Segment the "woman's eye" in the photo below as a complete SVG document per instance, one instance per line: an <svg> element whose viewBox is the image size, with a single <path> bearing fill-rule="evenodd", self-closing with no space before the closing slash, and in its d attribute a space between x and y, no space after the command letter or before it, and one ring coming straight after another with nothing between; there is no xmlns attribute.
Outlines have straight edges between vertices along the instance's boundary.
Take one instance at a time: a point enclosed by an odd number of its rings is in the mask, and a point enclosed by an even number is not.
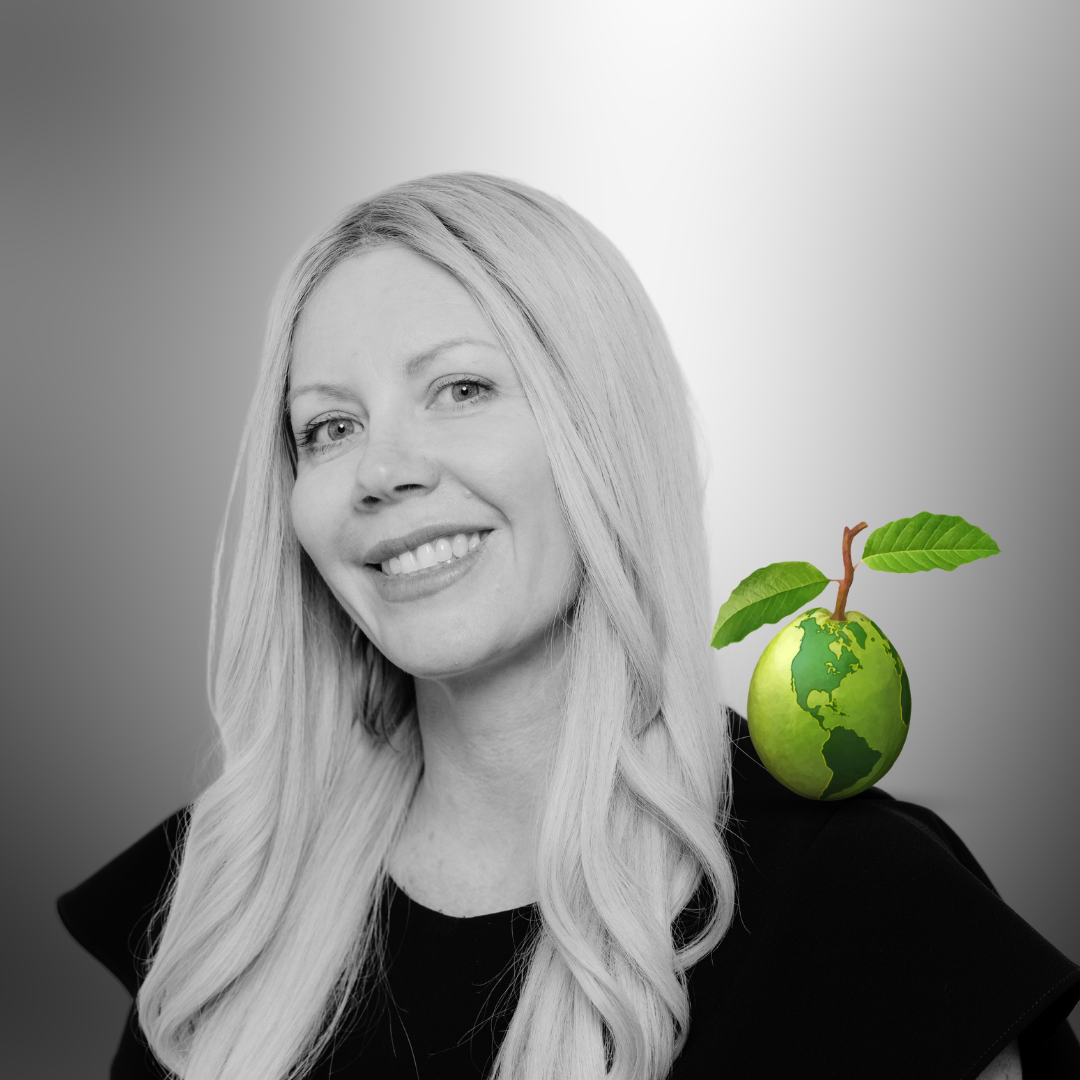
<svg viewBox="0 0 1080 1080"><path fill-rule="evenodd" d="M486 384L474 379L457 378L445 381L438 389L438 395L448 399L453 406L463 406L477 403L489 395L491 388Z"/></svg>
<svg viewBox="0 0 1080 1080"><path fill-rule="evenodd" d="M297 447L308 453L321 453L334 448L335 444L340 444L350 439L361 430L360 422L348 417L330 417L312 422L297 434Z"/></svg>

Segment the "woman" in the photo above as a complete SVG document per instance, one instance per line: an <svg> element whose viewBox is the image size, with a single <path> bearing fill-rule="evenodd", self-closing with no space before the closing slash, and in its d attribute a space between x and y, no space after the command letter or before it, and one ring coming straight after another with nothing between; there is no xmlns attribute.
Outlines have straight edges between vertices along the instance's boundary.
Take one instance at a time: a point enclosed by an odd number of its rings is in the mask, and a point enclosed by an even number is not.
<svg viewBox="0 0 1080 1080"><path fill-rule="evenodd" d="M1028 1073L1076 1044L1062 1022L1080 994L1080 972L1001 903L960 841L933 814L874 793L822 806L788 794L764 774L739 722L720 709L707 641L710 618L699 478L684 384L657 317L633 273L603 236L561 203L516 183L465 173L406 183L351 209L303 251L275 301L262 373L245 435L242 514L227 584L215 592L214 712L222 734L223 772L186 813L176 815L59 904L68 927L138 995L113 1076L179 1075L190 1080L307 1076L692 1077L722 1075L1018 1075L1017 1035Z"/></svg>

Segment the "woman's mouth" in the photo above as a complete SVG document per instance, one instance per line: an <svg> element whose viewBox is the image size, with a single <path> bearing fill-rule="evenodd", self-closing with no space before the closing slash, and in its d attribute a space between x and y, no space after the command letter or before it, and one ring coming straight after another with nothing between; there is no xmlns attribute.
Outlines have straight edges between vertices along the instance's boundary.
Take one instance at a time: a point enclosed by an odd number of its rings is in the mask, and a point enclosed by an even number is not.
<svg viewBox="0 0 1080 1080"><path fill-rule="evenodd" d="M470 552L476 550L491 531L469 533L460 533L450 536L439 537L393 557L381 563L382 574L390 576L417 574L434 567L464 558Z"/></svg>
<svg viewBox="0 0 1080 1080"><path fill-rule="evenodd" d="M439 537L410 549L379 564L367 564L367 572L371 574L376 590L385 601L394 602L412 601L437 593L453 584L472 571L488 552L488 541L493 529L469 533L457 533Z"/></svg>

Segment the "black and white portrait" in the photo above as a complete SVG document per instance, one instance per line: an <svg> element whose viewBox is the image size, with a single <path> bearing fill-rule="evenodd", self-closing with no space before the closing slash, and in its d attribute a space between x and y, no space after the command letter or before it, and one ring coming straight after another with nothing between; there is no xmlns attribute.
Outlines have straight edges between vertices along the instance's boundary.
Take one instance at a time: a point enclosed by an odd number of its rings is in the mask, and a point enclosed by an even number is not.
<svg viewBox="0 0 1080 1080"><path fill-rule="evenodd" d="M220 1080L350 1077L684 1080L703 1076L1080 1078L1080 729L1075 718L1080 357L1080 9L1051 2L490 2L13 0L0 6L4 516L4 1012L0 1072L10 1077ZM874 787L836 802L801 798L761 763L745 715L756 660L790 616L718 651L709 642L719 607L756 566L803 559L838 580L844 527L877 526L925 511L961 515L994 537L1001 554L949 573L855 573L849 604L885 628L910 677L910 728L902 754Z"/></svg>

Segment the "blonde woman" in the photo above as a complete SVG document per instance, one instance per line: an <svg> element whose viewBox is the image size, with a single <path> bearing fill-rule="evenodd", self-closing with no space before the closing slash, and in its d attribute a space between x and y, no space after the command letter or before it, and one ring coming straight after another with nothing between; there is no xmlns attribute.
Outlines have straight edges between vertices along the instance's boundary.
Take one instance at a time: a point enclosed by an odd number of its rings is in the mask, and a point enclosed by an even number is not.
<svg viewBox="0 0 1080 1080"><path fill-rule="evenodd" d="M263 369L243 440L235 546L219 555L211 670L224 767L199 798L59 902L68 929L131 989L136 1002L111 1075L216 1080L351 1077L599 1078L1021 1076L1080 1049L1063 1021L1080 994L1080 972L1002 903L960 840L934 814L872 790L841 804L812 804L780 788L758 764L741 721L720 708L713 672L699 473L685 387L658 318L632 271L607 240L565 205L523 185L467 173L405 183L350 209L300 253L273 306Z"/></svg>

